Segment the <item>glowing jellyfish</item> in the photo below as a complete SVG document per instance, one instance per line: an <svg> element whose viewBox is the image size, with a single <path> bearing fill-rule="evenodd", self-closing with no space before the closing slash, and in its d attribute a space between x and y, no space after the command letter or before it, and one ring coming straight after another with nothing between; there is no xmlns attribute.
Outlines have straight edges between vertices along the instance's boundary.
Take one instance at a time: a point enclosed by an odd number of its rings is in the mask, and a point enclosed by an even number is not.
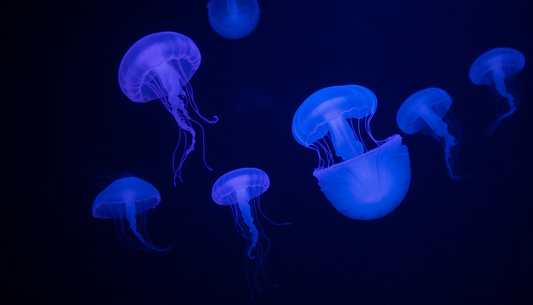
<svg viewBox="0 0 533 305"><path fill-rule="evenodd" d="M489 135L493 133L503 120L513 114L518 106L521 99L521 93L519 87L518 80L511 77L524 67L525 59L522 53L516 50L509 48L498 48L487 51L476 59L470 68L469 75L470 79L474 84L481 85L488 85L493 93L497 96L499 101L498 110L498 115L494 118L488 131ZM507 102L501 100L503 97ZM508 105L510 110L506 110Z"/></svg>
<svg viewBox="0 0 533 305"><path fill-rule="evenodd" d="M428 88L417 92L407 98L398 110L396 118L398 126L401 130L407 134L421 133L432 136L443 146L445 153L445 160L449 175L452 180L457 181L461 179L461 175L457 165L457 156L461 140L461 129L459 124L448 111L452 103L452 99L444 90L437 88Z"/></svg>
<svg viewBox="0 0 533 305"><path fill-rule="evenodd" d="M260 16L260 11L259 6L256 0L212 0L207 4L208 12L208 16L211 27L220 35L226 38L233 39L239 39L249 34L256 26Z"/></svg>
<svg viewBox="0 0 533 305"><path fill-rule="evenodd" d="M193 151L196 141L195 137L196 133L191 123L199 124L203 134L203 127L189 116L188 109L189 105L203 121L214 124L219 120L215 115L213 121L208 120L200 114L197 106L193 98L193 90L188 82L200 65L201 55L195 43L189 38L181 34L173 32L160 32L143 37L130 47L122 59L119 69L118 77L120 87L125 95L133 102L144 103L158 98L174 117L180 128L180 137L172 159L174 174L174 185L176 185L176 177L181 178L181 168L189 153ZM174 160L182 135L184 136L184 153L177 168L174 165ZM191 137L190 145L187 145L188 140L186 132L190 133Z"/></svg>
<svg viewBox="0 0 533 305"><path fill-rule="evenodd" d="M129 223L129 227L142 244L142 247L135 247L145 250L165 251L171 248L158 248L152 244L146 233L146 211L154 208L160 203L161 197L159 193L155 187L149 183L137 177L126 177L116 180L108 186L98 195L94 201L92 209L92 215L97 218L103 219L112 218L121 224L117 224L117 229L121 230L119 237L126 245L131 246L126 242L135 242L128 237L124 229L123 219L126 218ZM141 233L137 232L137 223L136 214L139 217ZM145 233L145 238L140 234Z"/></svg>
<svg viewBox="0 0 533 305"><path fill-rule="evenodd" d="M213 186L212 191L212 197L215 202L220 205L229 205L232 209L233 214L236 227L241 236L245 237L247 242L248 247L247 256L251 259L256 258L251 253L253 249L258 256L255 267L254 278L256 285L261 293L257 283L256 278L258 270L263 268L263 262L269 250L270 242L263 230L258 219L258 212L271 222L262 212L260 207L259 196L269 188L270 182L269 178L265 172L256 168L242 168L227 173L220 177ZM259 236L264 237L268 244L265 251L258 240ZM257 226L253 224L255 219Z"/></svg>
<svg viewBox="0 0 533 305"><path fill-rule="evenodd" d="M362 220L369 220L382 217L390 213L401 203L408 191L411 173L409 155L406 146L402 145L400 135L394 135L383 141L374 140L370 128L370 121L377 108L377 99L373 92L363 86L347 85L324 88L312 94L299 107L293 119L292 129L293 135L297 142L304 146L315 150L319 157L319 165L312 175L318 178L320 187L328 199L338 211L350 218ZM379 147L368 151L361 137L361 123L369 136ZM343 160L335 164L331 145L332 145L336 155Z"/></svg>

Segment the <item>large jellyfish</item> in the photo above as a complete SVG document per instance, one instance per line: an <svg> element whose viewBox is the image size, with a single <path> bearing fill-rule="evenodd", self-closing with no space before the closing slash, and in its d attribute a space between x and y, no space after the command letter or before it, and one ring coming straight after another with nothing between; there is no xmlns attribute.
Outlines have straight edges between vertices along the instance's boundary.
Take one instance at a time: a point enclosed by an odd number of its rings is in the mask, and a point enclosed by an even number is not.
<svg viewBox="0 0 533 305"><path fill-rule="evenodd" d="M398 127L406 134L422 133L433 137L438 140L443 147L445 152L445 158L446 164L450 178L454 181L460 180L462 176L457 165L457 156L461 140L461 129L459 124L448 111L452 103L452 99L444 90L437 88L428 88L417 92L406 99L399 109L397 113L396 119Z"/></svg>
<svg viewBox="0 0 533 305"><path fill-rule="evenodd" d="M207 4L208 12L208 16L211 27L220 35L226 38L233 39L239 39L249 34L256 26L260 16L260 11L259 6L256 0L212 0Z"/></svg>
<svg viewBox="0 0 533 305"><path fill-rule="evenodd" d="M470 68L469 75L470 79L474 84L481 85L488 85L493 93L499 101L497 105L498 115L494 118L488 131L490 136L502 122L506 118L513 114L518 106L521 99L521 95L518 80L511 77L524 67L525 59L522 53L516 50L509 48L495 48L484 53L476 59ZM506 99L506 102L501 99Z"/></svg>
<svg viewBox="0 0 533 305"><path fill-rule="evenodd" d="M171 248L158 248L152 244L146 233L146 211L154 208L160 203L161 197L159 193L155 187L149 183L137 177L127 177L116 180L108 186L98 195L94 201L92 209L92 215L97 218L112 218L119 222L116 229L120 229L119 237L126 245L130 246L128 242L136 244L133 240L128 237L124 229L123 218L126 218L130 227L134 234L142 244L139 248L144 250L153 251L165 251ZM139 215L141 233L138 232L136 215ZM140 234L145 233L145 238Z"/></svg>
<svg viewBox="0 0 533 305"><path fill-rule="evenodd" d="M176 177L181 178L181 168L189 153L193 151L196 141L195 137L196 133L192 126L192 122L199 125L203 133L203 127L189 116L188 109L189 105L203 121L213 124L218 121L218 117L214 116L214 120L210 121L201 115L193 98L193 90L188 82L200 65L201 55L195 43L189 38L181 34L173 32L161 32L145 36L132 45L123 57L119 69L118 77L120 87L125 95L133 102L144 103L158 98L174 117L180 128L180 137L172 158L174 177L174 187L176 183ZM174 164L175 155L180 143L183 134L185 144L183 148L184 152L177 168ZM190 133L191 139L190 145L188 145L187 132ZM204 165L205 163L205 146L204 149Z"/></svg>
<svg viewBox="0 0 533 305"><path fill-rule="evenodd" d="M318 179L320 187L328 199L338 211L350 218L362 220L369 220L382 217L390 213L402 202L409 188L411 175L409 155L406 146L402 145L400 135L394 135L383 141L374 140L370 128L370 121L377 108L377 99L373 92L364 87L355 85L329 87L319 90L307 98L299 107L293 119L292 129L293 135L297 142L304 146L315 150L319 157L319 165L313 174ZM361 134L361 123L369 136L379 147L369 150L365 147ZM336 155L343 160L335 164L331 145L332 145Z"/></svg>
<svg viewBox="0 0 533 305"><path fill-rule="evenodd" d="M240 235L246 238L248 246L247 256L252 259L256 258L252 254L253 249L259 258L256 261L254 273L254 280L260 292L256 278L258 270L263 268L263 262L269 250L270 242L263 230L258 219L258 212L271 222L262 212L260 206L259 196L269 188L270 182L268 175L262 170L255 168L241 168L229 172L220 177L213 186L212 191L212 197L215 202L220 205L229 205L232 209L233 214L236 227ZM258 240L260 235L265 238L268 244L265 250ZM253 224L255 219L257 226ZM248 284L251 292L250 284ZM247 280L248 276L246 272Z"/></svg>

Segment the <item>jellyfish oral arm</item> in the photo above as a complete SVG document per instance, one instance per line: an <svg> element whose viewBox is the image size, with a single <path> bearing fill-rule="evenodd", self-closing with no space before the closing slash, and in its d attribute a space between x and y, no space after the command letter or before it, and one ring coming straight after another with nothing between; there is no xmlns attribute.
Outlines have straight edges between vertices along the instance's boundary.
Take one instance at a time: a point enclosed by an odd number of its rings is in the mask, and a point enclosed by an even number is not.
<svg viewBox="0 0 533 305"><path fill-rule="evenodd" d="M127 219L129 221L130 227L135 235L144 243L145 243L141 235L137 232L136 223L135 213L136 213L135 203L133 202L126 202L125 205L126 205Z"/></svg>
<svg viewBox="0 0 533 305"><path fill-rule="evenodd" d="M460 177L453 173L452 163L452 157L451 149L456 145L456 141L455 137L448 132L448 125L444 122L440 116L435 113L430 107L425 107L420 113L422 118L428 125L430 129L434 132L436 136L444 138L445 159L448 171L452 180L457 181Z"/></svg>
<svg viewBox="0 0 533 305"><path fill-rule="evenodd" d="M159 251L161 250L146 242L140 233L138 233L136 225L137 220L136 219L135 214L136 212L135 203L130 201L125 203L126 209L126 216L129 223L131 229L137 238L146 246L150 249L156 250Z"/></svg>
<svg viewBox="0 0 533 305"><path fill-rule="evenodd" d="M506 113L500 116L494 123L492 128L490 129L489 134L493 132L503 119L513 114L516 110L517 106L512 95L507 92L507 88L504 81L505 77L504 71L500 68L492 70L494 81L494 85L498 93L503 97L507 99L510 107L510 110Z"/></svg>
<svg viewBox="0 0 533 305"><path fill-rule="evenodd" d="M161 100L174 117L181 129L190 133L191 135L191 143L185 152L175 173L181 179L180 170L189 153L191 153L194 149L196 141L196 135L195 131L187 121L191 119L180 96L185 96L186 92L182 88L182 82L180 77L176 70L166 61L154 69L158 75L162 83L164 88L168 94L168 100L165 100L163 93Z"/></svg>
<svg viewBox="0 0 533 305"><path fill-rule="evenodd" d="M251 256L251 251L255 246L257 242L258 238L258 231L253 223L254 219L251 213L251 208L248 202L249 202L250 198L246 189L241 189L236 191L237 193L238 206L240 210L242 219L249 228L249 230L252 235L252 243L248 250L248 255L250 259L254 259L254 256Z"/></svg>
<svg viewBox="0 0 533 305"><path fill-rule="evenodd" d="M446 165L450 176L453 181L457 181L461 178L459 175L455 174L453 169L452 164L453 163L451 150L456 144L456 138L451 135L447 133L444 138L445 144L445 155Z"/></svg>
<svg viewBox="0 0 533 305"><path fill-rule="evenodd" d="M507 92L507 89L504 82L505 76L504 71L501 68L497 69L491 70L494 78L494 82L497 92L503 97L507 98L512 111L514 112L515 105L514 100L511 94Z"/></svg>
<svg viewBox="0 0 533 305"><path fill-rule="evenodd" d="M230 1L226 1L226 6L229 16L237 16L239 11L238 11L239 9L236 0L228 0Z"/></svg>
<svg viewBox="0 0 533 305"><path fill-rule="evenodd" d="M353 131L351 127L346 120L342 116L338 116L338 117L334 119L329 121L329 129L336 155L340 157L344 160L348 160L363 154L364 150L363 145L357 141L354 135Z"/></svg>
<svg viewBox="0 0 533 305"><path fill-rule="evenodd" d="M422 120L426 122L430 129L439 137L444 137L448 132L447 128L448 128L447 124L443 121L441 117L435 113L432 109L426 106L423 106L423 109L420 110L420 116Z"/></svg>
<svg viewBox="0 0 533 305"><path fill-rule="evenodd" d="M171 107L173 113L178 110L185 111L184 104L182 100L177 96L182 93L180 78L179 74L175 70L168 62L164 62L164 63L154 69L158 75L162 83L164 88L168 94L168 101Z"/></svg>

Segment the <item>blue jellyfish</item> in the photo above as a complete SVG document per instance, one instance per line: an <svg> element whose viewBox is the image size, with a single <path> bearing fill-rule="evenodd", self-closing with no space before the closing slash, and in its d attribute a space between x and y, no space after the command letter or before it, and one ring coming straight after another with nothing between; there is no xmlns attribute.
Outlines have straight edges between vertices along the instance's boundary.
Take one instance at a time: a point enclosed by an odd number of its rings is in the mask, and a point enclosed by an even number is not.
<svg viewBox="0 0 533 305"><path fill-rule="evenodd" d="M207 4L208 12L208 16L211 27L220 35L226 38L233 39L239 39L249 34L256 26L260 16L260 11L259 6L256 0L212 0Z"/></svg>
<svg viewBox="0 0 533 305"><path fill-rule="evenodd" d="M140 249L152 251L165 251L171 248L159 248L153 245L146 234L146 211L155 207L160 203L161 197L159 193L155 187L149 183L137 177L126 177L116 180L105 188L95 199L92 208L92 215L97 218L112 218L121 223L116 225L121 230L119 237L127 246L128 244L123 238L124 235L127 240L136 243L126 236L124 229L123 218L127 219L130 227L134 234L140 241L142 245ZM137 230L137 222L136 215L139 215L139 219L141 223L140 228L145 234L145 239Z"/></svg>
<svg viewBox="0 0 533 305"><path fill-rule="evenodd" d="M469 75L470 79L474 84L481 85L488 85L492 91L498 98L500 105L497 105L498 111L498 115L494 118L488 131L490 136L505 118L507 118L514 113L519 104L521 98L521 94L517 79L513 80L512 76L514 75L524 67L525 59L522 53L516 50L509 48L498 48L487 51L476 59L470 68ZM507 111L507 104L511 107ZM507 102L501 100L503 97Z"/></svg>
<svg viewBox="0 0 533 305"><path fill-rule="evenodd" d="M317 178L322 191L337 210L346 216L354 219L367 220L380 218L390 213L402 202L409 188L411 175L409 154L406 146L401 144L402 138L396 134L383 141L374 140L370 128L370 121L377 108L377 99L373 92L365 87L354 85L328 87L315 92L302 103L295 114L292 125L292 133L297 142L316 151L319 157L319 164L313 175ZM361 125L365 128L369 136L378 147L369 151L362 140ZM333 157L332 146L337 157ZM340 156L341 162L335 162Z"/></svg>
<svg viewBox="0 0 533 305"><path fill-rule="evenodd" d="M174 117L180 128L180 136L172 159L174 175L174 187L176 183L176 177L181 178L181 168L189 153L193 151L196 142L195 137L196 133L192 126L192 122L199 125L204 134L203 127L189 116L188 109L189 105L203 121L213 124L219 120L217 116L211 121L200 115L198 108L193 98L193 90L188 81L200 65L201 55L195 43L189 38L181 34L173 32L160 32L143 37L130 47L122 59L119 69L118 77L120 87L125 95L133 102L144 103L158 98ZM184 153L176 169L174 163L175 155L181 141L182 134L184 138ZM186 132L190 133L191 137L190 145L186 145L188 141ZM205 150L204 152L204 165L205 163Z"/></svg>
<svg viewBox="0 0 533 305"><path fill-rule="evenodd" d="M270 242L266 235L262 229L258 219L258 212L271 222L262 212L260 207L259 196L269 188L270 182L268 175L262 170L255 168L241 168L229 172L220 177L214 184L212 190L212 197L215 202L220 205L229 205L232 209L233 214L236 227L240 235L246 239L248 247L247 256L251 259L256 258L252 254L253 249L258 256L255 267L254 278L256 285L261 293L256 278L258 270L263 268L263 262L270 248ZM264 237L268 244L265 252L258 239L260 235ZM255 219L257 227L253 224ZM252 291L248 282L249 290Z"/></svg>
<svg viewBox="0 0 533 305"><path fill-rule="evenodd" d="M419 91L408 97L398 110L396 118L398 127L406 134L422 133L433 137L438 140L443 147L445 152L445 160L450 178L454 181L460 180L462 176L457 165L457 156L461 140L461 128L459 124L448 111L452 103L452 99L444 90L437 88L428 88L423 90Z"/></svg>

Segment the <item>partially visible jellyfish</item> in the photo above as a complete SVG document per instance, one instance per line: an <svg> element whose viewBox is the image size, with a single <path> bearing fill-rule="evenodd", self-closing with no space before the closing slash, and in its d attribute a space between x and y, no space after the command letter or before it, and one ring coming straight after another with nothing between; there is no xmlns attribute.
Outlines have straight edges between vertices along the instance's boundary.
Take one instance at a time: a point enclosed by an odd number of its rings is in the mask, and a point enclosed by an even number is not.
<svg viewBox="0 0 533 305"><path fill-rule="evenodd" d="M240 235L246 239L248 247L247 255L250 259L254 259L256 255L251 255L253 250L257 256L254 273L254 279L256 286L260 292L256 277L259 269L263 269L263 262L270 248L270 242L263 230L258 219L258 210L268 221L273 222L265 216L261 210L260 205L259 196L269 188L270 182L268 175L262 170L255 168L241 168L229 172L220 177L213 186L212 191L212 197L215 202L220 205L229 205L232 210L236 227ZM265 237L267 244L266 251L258 240L259 236ZM268 279L265 275L268 282L273 286ZM248 285L251 293L251 289L248 281ZM256 225L253 224L255 219ZM245 277L248 278L247 272Z"/></svg>
<svg viewBox="0 0 533 305"><path fill-rule="evenodd" d="M488 131L490 136L502 122L506 118L513 114L518 106L521 99L521 94L518 81L512 77L525 66L525 59L522 53L516 50L509 48L495 48L484 53L476 59L470 68L469 75L470 79L474 84L481 85L488 85L493 93L498 98L499 104L496 105L498 109L498 115L494 118ZM501 100L502 98L508 101Z"/></svg>
<svg viewBox="0 0 533 305"><path fill-rule="evenodd" d="M125 177L116 180L105 188L95 199L93 204L92 211L93 216L100 219L113 218L117 224L118 236L126 245L131 246L128 242L138 245L126 234L123 221L124 217L129 223L129 227L142 245L134 248L151 251L165 251L171 248L160 248L153 245L147 235L147 219L146 214L147 210L155 208L160 203L161 197L159 193L155 187L149 183L137 177ZM136 214L139 217L141 234L137 229L137 221ZM142 232L145 236L143 238Z"/></svg>
<svg viewBox="0 0 533 305"><path fill-rule="evenodd" d="M322 191L337 210L348 217L360 220L370 220L380 218L389 214L401 203L408 191L411 176L410 161L407 147L401 144L402 138L396 134L383 141L374 140L370 128L370 121L377 109L377 99L373 92L364 87L355 85L329 87L319 90L307 98L299 107L293 119L292 128L293 135L297 142L316 151L319 157L319 165L313 174L318 180ZM378 147L369 151L364 143L360 132L363 125L368 135ZM342 161L336 162L331 148Z"/></svg>
<svg viewBox="0 0 533 305"><path fill-rule="evenodd" d="M176 177L181 178L181 168L189 153L193 151L196 141L195 137L196 133L192 126L192 123L198 124L204 134L203 127L195 120L190 117L187 109L189 105L203 121L213 124L218 121L218 117L214 115L214 120L209 120L200 114L197 106L193 98L193 91L189 81L200 65L201 55L195 43L189 38L181 34L173 32L161 32L145 36L132 45L123 57L119 69L118 77L120 87L125 95L133 102L144 103L158 98L174 117L180 128L180 136L172 160L174 175L174 186L176 186ZM174 165L175 155L183 135L185 144L179 166ZM188 145L187 132L191 135L190 145ZM204 149L204 165L211 170L205 163L205 145Z"/></svg>
<svg viewBox="0 0 533 305"><path fill-rule="evenodd" d="M448 111L452 103L452 99L444 90L437 88L428 88L417 92L406 99L399 109L396 117L397 125L404 133L409 134L419 133L429 135L435 138L444 147L446 164L451 180L456 181L461 179L462 175L457 165L457 157L462 135L460 124L453 117Z"/></svg>
<svg viewBox="0 0 533 305"><path fill-rule="evenodd" d="M220 35L226 38L233 39L238 39L247 35L254 30L258 22L260 15L260 11L259 6L256 0L211 0L207 5L209 22L212 28Z"/></svg>

